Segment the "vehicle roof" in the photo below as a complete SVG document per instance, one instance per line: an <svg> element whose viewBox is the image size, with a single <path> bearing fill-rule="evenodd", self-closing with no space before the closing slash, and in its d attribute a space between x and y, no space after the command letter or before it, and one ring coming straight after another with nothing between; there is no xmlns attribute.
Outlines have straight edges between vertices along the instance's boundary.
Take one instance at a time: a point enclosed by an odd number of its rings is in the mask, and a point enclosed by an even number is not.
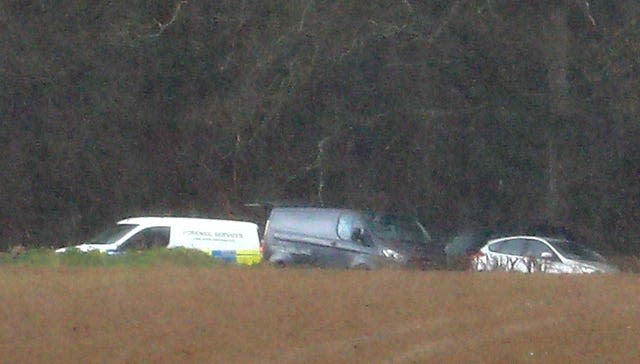
<svg viewBox="0 0 640 364"><path fill-rule="evenodd" d="M272 231L285 231L293 233L300 233L311 236L328 238L333 239L337 239L337 226L340 215L346 214L357 214L360 212L356 210L329 208L295 208L288 207L284 208L274 208L271 212L268 223Z"/></svg>
<svg viewBox="0 0 640 364"><path fill-rule="evenodd" d="M337 220L338 216L344 213L360 213L360 211L356 210L332 208L302 207L281 207L277 208L274 208L271 212L269 220L274 221L297 219L308 219L312 216L315 222L320 222L316 219L329 220ZM290 221L286 224L289 225Z"/></svg>
<svg viewBox="0 0 640 364"><path fill-rule="evenodd" d="M344 208L337 208L327 207L329 208L321 207L276 207L271 211L286 211L293 212L295 211L309 213L326 213L326 214L346 212L361 212L361 210L352 209Z"/></svg>
<svg viewBox="0 0 640 364"><path fill-rule="evenodd" d="M195 218L185 217L131 217L118 221L118 224L132 224L139 225L160 226L183 225L201 224L214 225L235 225L239 227L243 226L249 228L257 228L257 224L252 222L245 221L218 219Z"/></svg>
<svg viewBox="0 0 640 364"><path fill-rule="evenodd" d="M561 241L568 241L568 239L562 237L558 237L538 235L530 235L524 234L526 235L504 235L492 237L486 242L487 244L492 243L499 240L514 239L539 239L544 240L548 242Z"/></svg>
<svg viewBox="0 0 640 364"><path fill-rule="evenodd" d="M366 214L373 214L383 216L393 216L397 218L404 218L418 220L412 215L408 214L404 214L392 212L372 210L362 209L357 208L335 207L302 206L283 206L279 207L273 207L271 211L286 211L293 212L295 211L309 213L314 213L337 214L346 212Z"/></svg>

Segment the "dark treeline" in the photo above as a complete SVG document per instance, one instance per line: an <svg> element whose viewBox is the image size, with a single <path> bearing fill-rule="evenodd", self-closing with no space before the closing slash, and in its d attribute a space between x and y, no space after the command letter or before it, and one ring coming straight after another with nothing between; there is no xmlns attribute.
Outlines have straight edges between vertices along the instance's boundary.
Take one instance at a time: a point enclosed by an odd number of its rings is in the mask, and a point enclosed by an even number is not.
<svg viewBox="0 0 640 364"><path fill-rule="evenodd" d="M640 253L640 132L639 115L640 3L631 0L586 2L582 0L516 1L489 0L475 1L231 1L177 0L89 1L5 0L0 3L0 146L0 187L1 249L17 243L51 246L81 237L122 217L138 214L169 214L248 217L245 202L301 199L327 205L396 210L418 215L435 234L446 234L475 222L498 229L543 221L566 226L584 236L593 247Z"/></svg>

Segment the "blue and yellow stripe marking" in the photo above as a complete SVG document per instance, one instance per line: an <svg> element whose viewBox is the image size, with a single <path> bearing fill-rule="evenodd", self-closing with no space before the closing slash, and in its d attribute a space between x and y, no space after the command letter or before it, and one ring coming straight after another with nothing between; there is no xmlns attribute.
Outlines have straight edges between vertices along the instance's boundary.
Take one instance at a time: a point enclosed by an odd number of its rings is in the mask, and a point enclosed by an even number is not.
<svg viewBox="0 0 640 364"><path fill-rule="evenodd" d="M261 262L262 258L260 251L256 249L257 250L213 250L211 253L213 257L229 262L234 263L245 265L251 265L256 264Z"/></svg>

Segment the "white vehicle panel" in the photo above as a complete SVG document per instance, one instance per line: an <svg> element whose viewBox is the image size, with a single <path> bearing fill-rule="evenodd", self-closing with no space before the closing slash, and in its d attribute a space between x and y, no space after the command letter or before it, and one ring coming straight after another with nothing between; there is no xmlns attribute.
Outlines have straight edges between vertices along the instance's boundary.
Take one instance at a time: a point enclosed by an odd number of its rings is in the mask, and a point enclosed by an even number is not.
<svg viewBox="0 0 640 364"><path fill-rule="evenodd" d="M476 271L492 271L497 270L501 271L529 273L537 272L561 274L571 273L572 274L592 273L599 272L607 273L619 271L616 267L604 262L594 261L583 261L570 259L560 253L549 241L557 241L553 239L547 240L543 238L527 236L514 236L490 241L484 246L480 250L472 259L472 269ZM507 242L511 243L517 240L525 241L528 244L544 244L546 256L538 257L518 255L504 254L494 250L498 249L500 243Z"/></svg>
<svg viewBox="0 0 640 364"><path fill-rule="evenodd" d="M186 248L200 250L217 257L221 257L227 260L240 261L250 264L260 261L260 243L257 223L244 221L171 217L137 217L119 221L117 225L123 228L118 235L111 234L107 229L104 239L96 240L96 243L86 243L74 246L57 249L56 252L62 253L74 247L82 252L97 251L109 254L119 254L139 233L143 234L147 231L159 228L168 230L165 246L169 248Z"/></svg>

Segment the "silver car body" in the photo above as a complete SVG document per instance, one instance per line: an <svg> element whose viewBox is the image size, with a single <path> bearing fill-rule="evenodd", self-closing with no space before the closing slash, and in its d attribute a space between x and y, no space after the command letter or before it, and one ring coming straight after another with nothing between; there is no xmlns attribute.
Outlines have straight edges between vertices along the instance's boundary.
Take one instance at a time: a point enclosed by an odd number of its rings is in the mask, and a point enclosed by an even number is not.
<svg viewBox="0 0 640 364"><path fill-rule="evenodd" d="M473 256L471 266L474 271L492 271L497 270L530 273L534 272L579 274L586 273L611 273L618 272L617 268L608 262L598 253L581 245L566 239L532 236L524 235L522 236L510 236L491 240L485 245Z"/></svg>

